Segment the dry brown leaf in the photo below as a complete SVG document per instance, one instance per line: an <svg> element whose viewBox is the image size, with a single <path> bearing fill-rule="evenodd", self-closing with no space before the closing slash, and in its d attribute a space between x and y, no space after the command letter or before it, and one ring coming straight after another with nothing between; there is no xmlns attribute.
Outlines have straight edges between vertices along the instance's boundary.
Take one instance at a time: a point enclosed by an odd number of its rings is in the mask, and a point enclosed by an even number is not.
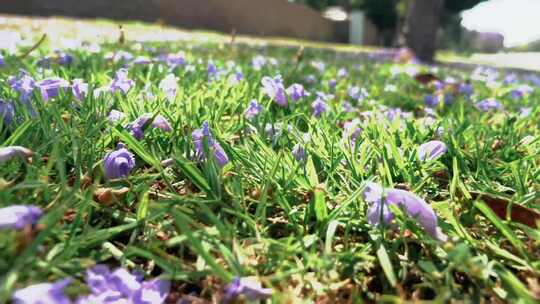
<svg viewBox="0 0 540 304"><path fill-rule="evenodd" d="M106 206L112 205L113 203L118 202L130 191L130 189L126 187L124 187L119 189L107 188L99 188L94 191L93 196L94 200L97 202Z"/></svg>
<svg viewBox="0 0 540 304"><path fill-rule="evenodd" d="M507 209L511 202L506 199L492 196L488 194L477 192L471 192L470 194L474 200L480 200L484 201L497 216L502 219L506 219ZM528 226L536 229L536 222L540 220L540 213L536 212L536 211L518 204L512 204L510 217L512 221L520 223Z"/></svg>

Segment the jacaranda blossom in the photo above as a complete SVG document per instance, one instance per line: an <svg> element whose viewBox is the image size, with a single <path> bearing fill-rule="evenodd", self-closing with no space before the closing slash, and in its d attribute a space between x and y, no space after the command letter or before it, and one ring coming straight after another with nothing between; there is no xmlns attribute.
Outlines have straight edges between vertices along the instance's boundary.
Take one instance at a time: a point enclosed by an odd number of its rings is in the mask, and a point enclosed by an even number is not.
<svg viewBox="0 0 540 304"><path fill-rule="evenodd" d="M3 55L0 54L0 68L4 67L5 65L5 61Z"/></svg>
<svg viewBox="0 0 540 304"><path fill-rule="evenodd" d="M260 71L267 61L266 58L260 55L256 55L252 60L252 66L255 71Z"/></svg>
<svg viewBox="0 0 540 304"><path fill-rule="evenodd" d="M249 105L245 112L244 116L245 114L246 119L250 120L254 118L260 114L263 110L263 107L257 102L258 101L254 99L252 100L251 100Z"/></svg>
<svg viewBox="0 0 540 304"><path fill-rule="evenodd" d="M337 72L337 77L340 78L345 78L348 74L347 69L343 68L340 68Z"/></svg>
<svg viewBox="0 0 540 304"><path fill-rule="evenodd" d="M135 82L132 80L128 78L128 70L123 68L116 71L115 76L110 85L109 88L112 93L119 91L123 94L127 94L128 91L134 86Z"/></svg>
<svg viewBox="0 0 540 304"><path fill-rule="evenodd" d="M311 109L312 107L312 112L315 117L319 118L321 115L329 110L329 107L327 103L321 98L317 98L312 104Z"/></svg>
<svg viewBox="0 0 540 304"><path fill-rule="evenodd" d="M330 90L334 90L337 84L337 80L335 79L330 79L328 82L328 86Z"/></svg>
<svg viewBox="0 0 540 304"><path fill-rule="evenodd" d="M470 97L474 92L473 86L471 84L467 83L460 83L459 86L459 90L458 88L459 93L466 96L466 97Z"/></svg>
<svg viewBox="0 0 540 304"><path fill-rule="evenodd" d="M195 148L195 153L198 159L202 160L206 159L206 155L204 147L204 140L206 139L208 146L209 153L213 153L214 158L221 167L225 166L229 161L228 157L223 149L219 143L213 137L209 128L208 122L204 122L201 128L197 129L192 132L192 138Z"/></svg>
<svg viewBox="0 0 540 304"><path fill-rule="evenodd" d="M499 110L503 108L502 104L498 101L492 98L489 98L476 103L476 105L475 105L480 111L485 112L492 110Z"/></svg>
<svg viewBox="0 0 540 304"><path fill-rule="evenodd" d="M447 150L447 148L444 142L436 140L432 140L421 145L418 149L418 156L421 161L430 160L436 159L437 158L443 155Z"/></svg>
<svg viewBox="0 0 540 304"><path fill-rule="evenodd" d="M280 75L273 78L266 76L262 78L261 83L263 87L262 89L264 93L270 97L275 103L282 107L287 107L287 99L285 93L285 89Z"/></svg>
<svg viewBox="0 0 540 304"><path fill-rule="evenodd" d="M172 74L168 74L165 78L160 81L159 85L159 89L164 92L165 95L170 102L172 102L176 99L178 88L178 79L175 75L171 73Z"/></svg>
<svg viewBox="0 0 540 304"><path fill-rule="evenodd" d="M0 125L10 125L15 115L15 110L14 106L12 102L0 100Z"/></svg>
<svg viewBox="0 0 540 304"><path fill-rule="evenodd" d="M71 304L71 300L64 294L64 288L68 286L71 282L71 279L66 279L53 283L44 283L32 285L25 288L15 291L12 298L14 304Z"/></svg>
<svg viewBox="0 0 540 304"><path fill-rule="evenodd" d="M435 107L440 103L440 99L439 96L430 94L428 94L424 96L424 104L428 107Z"/></svg>
<svg viewBox="0 0 540 304"><path fill-rule="evenodd" d="M135 167L135 159L132 153L125 148L120 148L115 151L109 152L104 158L104 162L105 176L109 179L117 179L127 177L132 169Z"/></svg>
<svg viewBox="0 0 540 304"><path fill-rule="evenodd" d="M345 122L344 124L344 128L342 136L342 141L346 143L348 142L349 143L352 148L356 145L356 141L357 137L361 134L362 130L358 125L360 124L360 120L358 119L353 119L355 120Z"/></svg>
<svg viewBox="0 0 540 304"><path fill-rule="evenodd" d="M0 208L0 229L22 229L27 226L36 224L42 215L42 210L36 206L28 205L15 205L7 207Z"/></svg>
<svg viewBox="0 0 540 304"><path fill-rule="evenodd" d="M292 101L296 102L305 97L309 96L309 95L301 84L295 83L288 87L286 91L288 96L290 97Z"/></svg>
<svg viewBox="0 0 540 304"><path fill-rule="evenodd" d="M88 92L88 84L83 81L85 80L79 79L73 79L72 81L71 90L72 88L72 93L76 99L80 101L84 99Z"/></svg>
<svg viewBox="0 0 540 304"><path fill-rule="evenodd" d="M419 225L429 234L434 238L440 241L445 241L448 237L439 229L437 221L437 217L431 206L418 196L410 192L401 189L385 188L375 183L367 182L364 192L364 200L370 205L367 212L368 222L372 225L388 224L393 220L394 215L388 206L395 205L403 209L408 216L417 220Z"/></svg>
<svg viewBox="0 0 540 304"><path fill-rule="evenodd" d="M242 278L236 277L225 288L223 299L225 303L230 303L243 296L249 301L253 301L266 299L272 297L272 289L268 288L262 288L260 283L253 279L249 278Z"/></svg>
<svg viewBox="0 0 540 304"><path fill-rule="evenodd" d="M7 147L1 147L0 150L0 163L6 162L15 157L18 157L24 160L29 160L32 156L32 152L31 150L21 146L9 146Z"/></svg>

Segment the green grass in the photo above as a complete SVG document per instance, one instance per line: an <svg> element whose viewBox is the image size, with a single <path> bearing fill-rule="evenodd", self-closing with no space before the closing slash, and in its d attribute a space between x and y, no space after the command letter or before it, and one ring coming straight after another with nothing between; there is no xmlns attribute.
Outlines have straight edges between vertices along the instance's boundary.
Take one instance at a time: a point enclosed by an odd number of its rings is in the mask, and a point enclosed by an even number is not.
<svg viewBox="0 0 540 304"><path fill-rule="evenodd" d="M68 51L76 57L71 66L52 65L50 72L38 69L37 60L54 45L44 45L23 60L6 54L7 67L0 69L0 100L19 100L5 80L23 67L38 80L52 74L66 79L83 78L94 88L108 84L121 64L104 60L104 53L121 49L140 55L156 56L159 51L186 51L186 59L195 69L175 68L180 88L175 102L168 102L157 85L169 72L164 64L131 67L128 74L137 84L125 97L119 94L96 98L90 95L80 104L67 91L45 104L37 93L31 99L39 116L31 118L16 104L20 121L0 128L1 146L20 145L34 150L33 163L11 161L0 165L0 205L33 204L43 207L46 214L34 235L4 230L0 232L0 302L5 302L16 288L70 276L76 279L67 292L74 296L84 291L84 269L98 263L141 269L149 276L161 276L173 281L173 291L209 300L220 296L223 286L234 276L255 276L275 293L271 302L397 302L404 300L491 302L497 299L507 302L528 303L538 302L540 230L498 217L485 203L471 200L470 192L490 193L540 212L540 168L540 88L517 102L506 94L513 86L491 87L480 81L472 81L476 92L471 102L459 95L451 104L438 106L433 124L425 124L423 96L434 89L421 85L405 73L392 75L392 69L408 67L378 62L359 56L318 48L307 48L298 63L297 47L254 46L208 41L143 44L142 49L129 41L125 44L107 43L95 54L79 49ZM425 199L436 210L442 230L451 237L447 243L437 242L403 214L397 216L394 230L374 227L367 222L362 182L370 180L389 186L402 185ZM194 160L191 132L206 120L232 162L221 169L210 162L199 163ZM261 93L261 77L282 74L286 86L295 82L304 83L312 96L283 110ZM136 157L137 168L124 180L110 182L103 179L102 158L122 141ZM164 115L174 127L171 133L149 128L144 139L137 142L123 126L146 112ZM310 114L315 91L331 92L327 84L341 66L348 69L348 76L339 80L328 113L318 120ZM231 59L244 72L244 79L236 86L230 85L226 77L208 83L206 69L208 58L224 70ZM419 162L415 150L421 144L436 137L446 143L449 151L435 162ZM342 122L362 117L362 131L353 150L341 142ZM371 96L355 105L355 112L347 113L342 110L349 86L364 86ZM413 112L413 117L393 120L361 116L362 111L381 113L380 104ZM93 199L95 189L128 187L130 192L109 206ZM505 107L503 111L480 113L471 103L489 97L497 97ZM265 134L265 123L290 123L292 127L273 142ZM303 140L303 133L309 133L312 139L304 144L308 161L299 164L290 153L293 146ZM242 116L251 99L257 99L266 109L252 123ZM276 58L279 62L257 71L251 67L251 59L259 54ZM442 78L470 79L469 73L441 68L435 73ZM105 119L112 108L126 113L125 122L114 127ZM319 73L311 64L312 59L326 61L326 69ZM526 119L516 114L521 106L531 106L533 111ZM156 101L145 100L141 95L145 87L156 95ZM396 93L383 90L388 83L398 86ZM161 166L161 161L171 158L175 161L171 167ZM313 74L318 80L307 84L305 76ZM533 137L525 144L519 143L527 136Z"/></svg>

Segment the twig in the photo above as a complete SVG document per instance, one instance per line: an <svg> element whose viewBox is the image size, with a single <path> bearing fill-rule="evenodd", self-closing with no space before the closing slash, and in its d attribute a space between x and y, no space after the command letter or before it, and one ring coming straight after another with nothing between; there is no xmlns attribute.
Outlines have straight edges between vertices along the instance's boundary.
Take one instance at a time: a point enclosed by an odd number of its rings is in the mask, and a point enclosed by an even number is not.
<svg viewBox="0 0 540 304"><path fill-rule="evenodd" d="M32 52L40 46L45 40L48 34L44 33L37 43L34 45L24 53L17 58L19 59L23 59L26 57Z"/></svg>

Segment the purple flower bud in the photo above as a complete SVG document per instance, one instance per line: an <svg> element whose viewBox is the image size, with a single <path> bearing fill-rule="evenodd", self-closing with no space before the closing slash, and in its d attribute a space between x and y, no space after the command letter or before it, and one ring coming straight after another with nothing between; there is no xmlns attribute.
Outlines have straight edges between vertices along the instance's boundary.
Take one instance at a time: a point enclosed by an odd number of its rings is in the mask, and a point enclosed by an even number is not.
<svg viewBox="0 0 540 304"><path fill-rule="evenodd" d="M110 180L127 177L132 169L135 167L135 159L133 155L128 150L124 148L119 149L108 153L104 158L104 166L106 178Z"/></svg>
<svg viewBox="0 0 540 304"><path fill-rule="evenodd" d="M337 84L337 80L335 79L330 79L328 82L328 86L330 90L334 90Z"/></svg>
<svg viewBox="0 0 540 304"><path fill-rule="evenodd" d="M127 94L128 91L134 86L135 82L132 80L128 78L128 70L123 68L121 69L120 69L116 72L115 77L112 81L109 87L111 92L114 93L120 90L122 94Z"/></svg>
<svg viewBox="0 0 540 304"><path fill-rule="evenodd" d="M122 112L112 109L114 110L111 110L108 116L108 118L109 122L114 123L116 123L123 119L125 116L126 115Z"/></svg>
<svg viewBox="0 0 540 304"><path fill-rule="evenodd" d="M4 208L0 208L0 229L16 229L20 230L29 225L35 225L42 215L41 209L35 206L29 205L14 205Z"/></svg>
<svg viewBox="0 0 540 304"><path fill-rule="evenodd" d="M244 114L246 118L246 119L250 120L254 118L260 114L263 110L263 107L256 101L258 100L252 99L250 103Z"/></svg>
<svg viewBox="0 0 540 304"><path fill-rule="evenodd" d="M56 57L60 65L69 65L73 62L74 58L73 56L64 52L58 51L56 51Z"/></svg>
<svg viewBox="0 0 540 304"><path fill-rule="evenodd" d="M30 159L32 155L32 151L24 147L20 146L7 146L9 147L4 147L0 148L0 163L6 162L15 157L19 157L24 160L26 160Z"/></svg>
<svg viewBox="0 0 540 304"><path fill-rule="evenodd" d="M10 125L15 115L15 110L14 106L12 102L0 100L0 125L4 125L5 126Z"/></svg>
<svg viewBox="0 0 540 304"><path fill-rule="evenodd" d="M407 215L417 220L424 230L434 238L440 241L444 241L448 238L439 228L437 222L437 216L429 204L419 197L412 193L401 189L384 188L377 184L369 182L366 186L364 193L364 199L370 206L368 210L368 221L371 225L388 224L395 218L388 205L395 205L404 209Z"/></svg>
<svg viewBox="0 0 540 304"><path fill-rule="evenodd" d="M300 84L294 83L296 84L292 84L286 91L288 95L292 100L292 101L296 102L300 100L302 98L309 96L309 94L305 91L304 87Z"/></svg>
<svg viewBox="0 0 540 304"><path fill-rule="evenodd" d="M301 162L305 160L306 158L306 154L305 150L300 143L298 143L293 147L292 152L292 154L296 161Z"/></svg>
<svg viewBox="0 0 540 304"><path fill-rule="evenodd" d="M228 157L223 149L218 142L214 140L210 131L208 122L204 122L202 128L194 130L192 133L192 138L195 148L195 152L198 159L202 161L207 158L206 157L204 146L204 139L206 139L208 144L208 148L211 153L213 153L214 157L218 164L222 167L226 165L229 161Z"/></svg>
<svg viewBox="0 0 540 304"><path fill-rule="evenodd" d="M42 98L45 102L47 101L51 98L58 96L59 92L60 89L67 88L70 86L68 81L58 77L55 77L51 78L45 79L37 83L36 85L40 90Z"/></svg>
<svg viewBox="0 0 540 304"><path fill-rule="evenodd" d="M329 110L329 107L327 103L322 100L324 99L318 98L312 103L312 112L315 117L319 118L321 115Z"/></svg>
<svg viewBox="0 0 540 304"><path fill-rule="evenodd" d="M276 102L279 106L283 107L287 107L287 99L285 93L285 89L280 75L273 78L266 76L262 78L261 83L263 87L263 92Z"/></svg>
<svg viewBox="0 0 540 304"><path fill-rule="evenodd" d="M418 156L421 161L432 160L433 160L443 155L447 150L447 149L446 145L442 142L437 140L433 140L425 143L418 147Z"/></svg>
<svg viewBox="0 0 540 304"><path fill-rule="evenodd" d="M435 107L439 104L440 100L438 96L437 95L427 94L424 98L424 102L427 107Z"/></svg>
<svg viewBox="0 0 540 304"><path fill-rule="evenodd" d="M69 298L64 294L64 288L71 283L71 279L66 279L53 283L43 283L29 286L23 289L16 290L12 297L14 304L70 304L71 302Z"/></svg>
<svg viewBox="0 0 540 304"><path fill-rule="evenodd" d="M159 89L163 91L165 95L170 102L174 102L176 98L178 89L178 79L175 75L171 73L172 74L168 74L165 78L160 81L159 85Z"/></svg>
<svg viewBox="0 0 540 304"><path fill-rule="evenodd" d="M247 300L252 301L261 300L269 298L272 296L272 290L269 288L262 288L260 283L256 281L249 278L241 278L237 277L232 280L232 282L225 287L224 298L224 303L230 303L237 299L243 295Z"/></svg>
<svg viewBox="0 0 540 304"><path fill-rule="evenodd" d="M476 106L480 111L485 112L492 110L499 110L503 108L501 103L496 100L492 98L489 98L476 103Z"/></svg>
<svg viewBox="0 0 540 304"><path fill-rule="evenodd" d="M473 86L471 84L465 83L460 83L459 88L459 93L466 96L466 97L470 97L474 92Z"/></svg>
<svg viewBox="0 0 540 304"><path fill-rule="evenodd" d="M356 141L357 137L361 134L362 130L362 129L358 127L358 126L360 122L358 119L353 119L355 120L345 122L342 137L342 141L347 142L353 147L356 145Z"/></svg>
<svg viewBox="0 0 540 304"><path fill-rule="evenodd" d="M72 92L76 99L80 101L84 99L87 94L88 90L88 84L86 83L81 79L74 79L72 82L71 89L72 87Z"/></svg>

